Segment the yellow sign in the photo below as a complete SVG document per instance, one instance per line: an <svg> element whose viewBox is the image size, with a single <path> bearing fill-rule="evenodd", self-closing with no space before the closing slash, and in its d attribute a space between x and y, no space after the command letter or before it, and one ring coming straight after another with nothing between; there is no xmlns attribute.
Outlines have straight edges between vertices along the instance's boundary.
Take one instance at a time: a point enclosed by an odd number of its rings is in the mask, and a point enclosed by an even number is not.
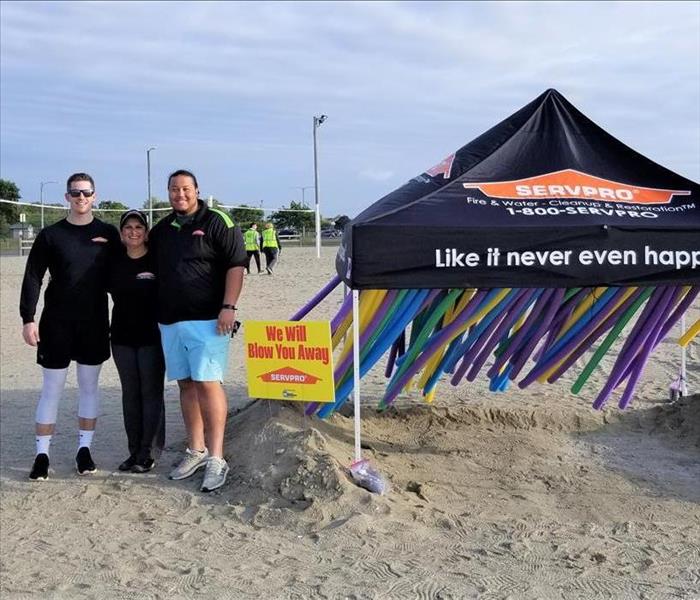
<svg viewBox="0 0 700 600"><path fill-rule="evenodd" d="M245 321L244 334L248 389L250 397L310 402L335 402L335 393L330 323L326 321Z"/></svg>

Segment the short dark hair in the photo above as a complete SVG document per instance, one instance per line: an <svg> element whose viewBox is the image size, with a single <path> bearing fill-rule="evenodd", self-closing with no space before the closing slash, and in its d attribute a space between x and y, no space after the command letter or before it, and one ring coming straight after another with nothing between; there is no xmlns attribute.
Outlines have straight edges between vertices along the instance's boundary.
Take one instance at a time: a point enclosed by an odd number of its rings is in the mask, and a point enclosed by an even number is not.
<svg viewBox="0 0 700 600"><path fill-rule="evenodd" d="M93 179L89 174L81 172L72 174L67 180L66 187L66 191L70 191L71 187L71 183L79 181L88 181L91 185L93 190L95 189L95 185Z"/></svg>
<svg viewBox="0 0 700 600"><path fill-rule="evenodd" d="M198 183L195 175L191 172L187 170L183 169L179 169L170 174L168 178L168 188L169 188L172 178L180 176L186 176L192 178L196 189L198 189Z"/></svg>
<svg viewBox="0 0 700 600"><path fill-rule="evenodd" d="M256 222L252 222L250 225L250 228L254 227L252 226L257 226L257 223Z"/></svg>

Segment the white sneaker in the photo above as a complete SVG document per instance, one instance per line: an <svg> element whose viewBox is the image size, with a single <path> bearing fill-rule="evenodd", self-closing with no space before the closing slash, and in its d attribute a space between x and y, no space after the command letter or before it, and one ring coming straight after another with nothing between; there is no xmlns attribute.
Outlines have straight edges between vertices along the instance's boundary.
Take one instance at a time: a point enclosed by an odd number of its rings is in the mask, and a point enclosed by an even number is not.
<svg viewBox="0 0 700 600"><path fill-rule="evenodd" d="M188 448L187 448L184 456L177 466L170 472L169 477L172 480L179 480L187 478L194 474L197 470L206 465L209 458L209 454L206 448L202 451L192 451Z"/></svg>
<svg viewBox="0 0 700 600"><path fill-rule="evenodd" d="M206 492L210 492L219 488L224 485L229 471L229 467L227 463L223 458L217 457L210 457L207 463L205 474L201 488L201 491Z"/></svg>

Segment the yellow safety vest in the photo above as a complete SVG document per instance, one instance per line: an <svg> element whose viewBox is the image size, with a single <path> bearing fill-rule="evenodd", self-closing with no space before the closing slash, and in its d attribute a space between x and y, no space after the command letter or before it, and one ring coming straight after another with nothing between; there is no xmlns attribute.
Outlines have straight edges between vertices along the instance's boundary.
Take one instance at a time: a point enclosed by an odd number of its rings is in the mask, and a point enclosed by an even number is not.
<svg viewBox="0 0 700 600"><path fill-rule="evenodd" d="M259 235L257 231L253 229L250 229L245 232L244 236L245 246L246 251L254 251L259 250L258 237Z"/></svg>
<svg viewBox="0 0 700 600"><path fill-rule="evenodd" d="M278 248L277 240L276 235L274 228L270 228L268 229L264 229L262 233L263 239L263 248Z"/></svg>

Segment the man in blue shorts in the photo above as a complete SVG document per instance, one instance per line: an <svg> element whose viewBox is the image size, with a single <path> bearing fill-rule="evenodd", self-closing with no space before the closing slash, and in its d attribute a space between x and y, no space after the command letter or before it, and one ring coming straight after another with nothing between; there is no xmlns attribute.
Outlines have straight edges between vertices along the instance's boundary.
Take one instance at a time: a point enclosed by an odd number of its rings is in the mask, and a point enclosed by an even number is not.
<svg viewBox="0 0 700 600"><path fill-rule="evenodd" d="M170 478L178 480L188 478L201 468L206 467L201 490L207 492L220 488L225 483L229 468L223 456L224 432L227 414L227 401L222 384L227 365L229 341L236 321L237 302L241 292L247 257L241 232L226 213L208 207L198 197L198 182L190 171L177 170L168 178L168 193L173 212L164 218L151 230L149 246L155 257L158 274L158 319L160 326L168 380L177 379L180 390L181 408L188 436L188 447L182 460L170 473Z"/></svg>

